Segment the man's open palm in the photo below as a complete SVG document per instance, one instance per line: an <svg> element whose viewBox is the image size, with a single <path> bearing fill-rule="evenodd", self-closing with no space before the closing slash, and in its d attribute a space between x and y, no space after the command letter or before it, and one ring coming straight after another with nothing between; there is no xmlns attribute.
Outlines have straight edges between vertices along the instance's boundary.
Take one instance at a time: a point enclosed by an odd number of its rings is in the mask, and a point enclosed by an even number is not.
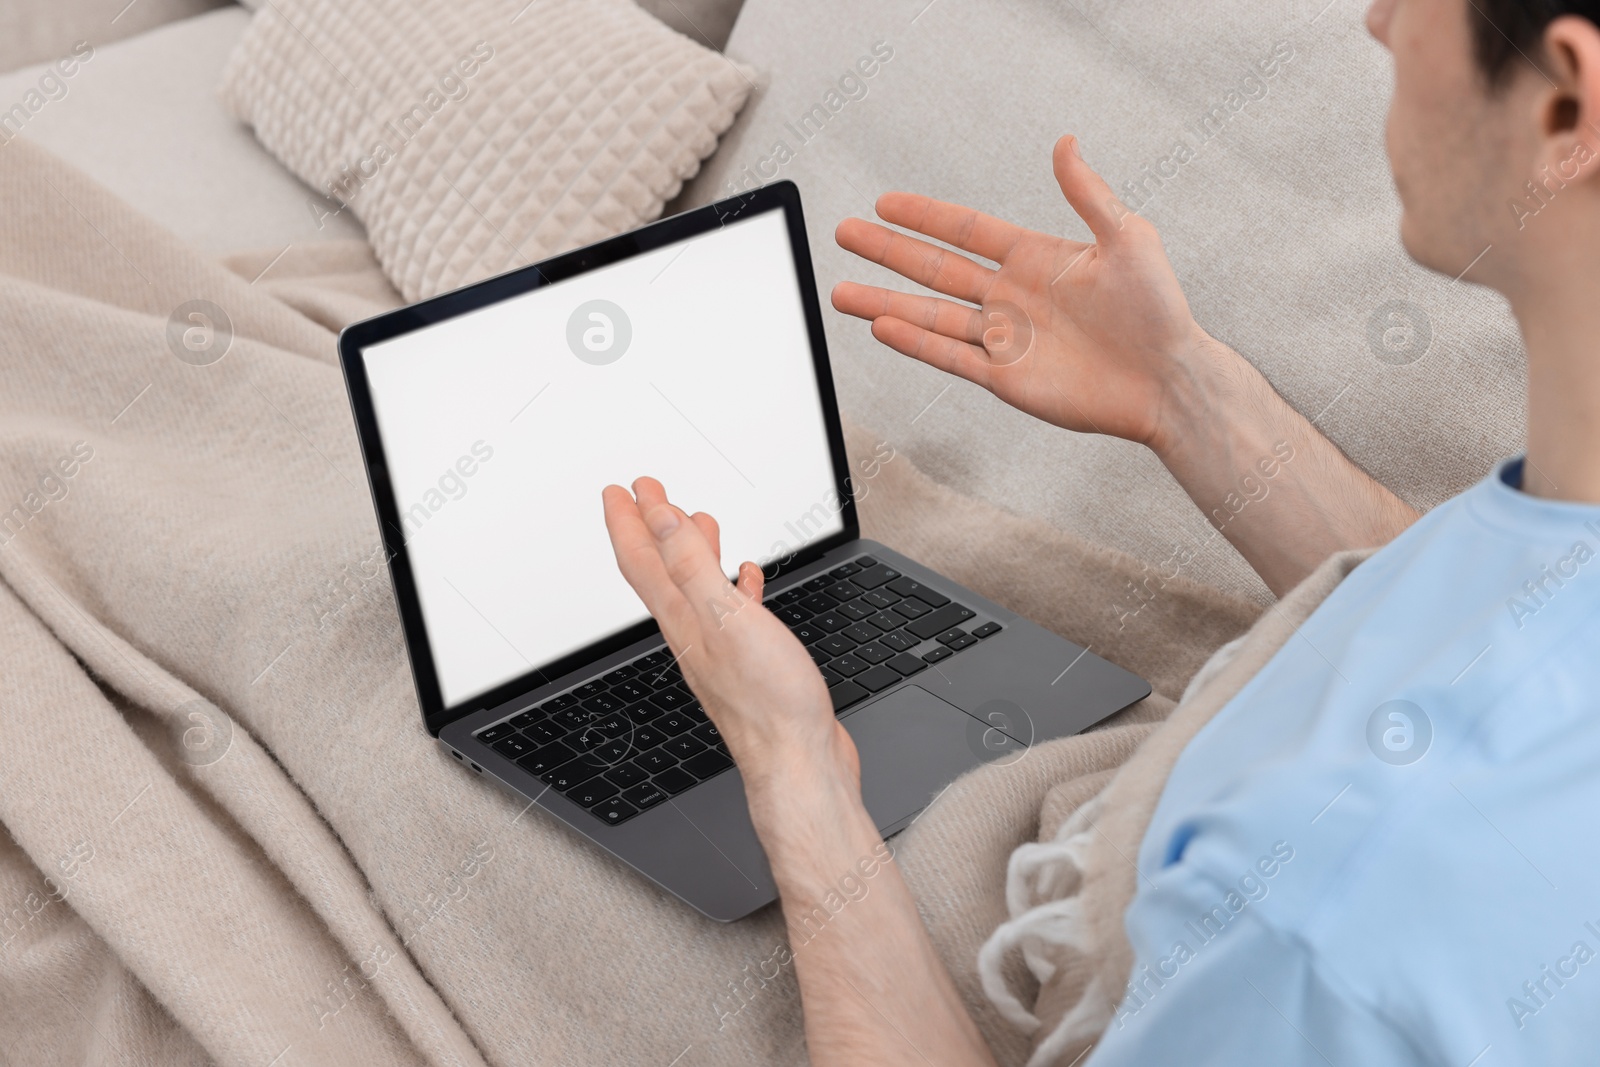
<svg viewBox="0 0 1600 1067"><path fill-rule="evenodd" d="M836 309L871 321L874 337L895 350L976 383L1020 410L1073 431L1105 433L1154 446L1160 433L1167 395L1206 336L1195 322L1154 227L1125 208L1102 179L1080 158L1074 138L1064 137L1057 144L1052 162L1064 195L1096 237L1092 245L1032 231L964 207L908 193L886 193L876 204L881 219L999 264L992 268L930 243L860 219L845 219L836 232L840 246L950 298L911 295L853 282L841 282L832 293Z"/></svg>

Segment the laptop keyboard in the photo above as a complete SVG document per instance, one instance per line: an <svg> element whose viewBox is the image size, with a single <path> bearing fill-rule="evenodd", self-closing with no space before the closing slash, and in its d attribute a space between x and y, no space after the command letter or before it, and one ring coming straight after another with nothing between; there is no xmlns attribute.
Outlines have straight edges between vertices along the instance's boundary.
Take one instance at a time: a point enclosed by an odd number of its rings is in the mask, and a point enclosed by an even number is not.
<svg viewBox="0 0 1600 1067"><path fill-rule="evenodd" d="M734 766L721 737L685 684L671 653L664 647L480 731L474 736L606 822L615 825ZM806 646L828 683L836 714L1002 630L993 620L972 626L977 613L866 555L767 599L765 603Z"/></svg>

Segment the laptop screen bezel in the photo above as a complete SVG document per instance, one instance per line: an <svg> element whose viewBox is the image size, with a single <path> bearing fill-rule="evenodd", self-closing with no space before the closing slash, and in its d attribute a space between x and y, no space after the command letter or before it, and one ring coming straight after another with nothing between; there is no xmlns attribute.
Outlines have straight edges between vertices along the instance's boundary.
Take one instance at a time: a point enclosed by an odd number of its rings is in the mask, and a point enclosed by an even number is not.
<svg viewBox="0 0 1600 1067"><path fill-rule="evenodd" d="M367 473L425 727L435 737L450 723L476 711L511 701L616 651L660 632L651 618L448 707L444 703L381 438L362 352L368 347L574 277L772 211L784 212L829 446L842 529L799 550L793 556L765 568L769 581L807 566L839 546L859 538L859 526L820 307L798 188L787 179L659 221L644 227L351 325L340 332L338 352Z"/></svg>

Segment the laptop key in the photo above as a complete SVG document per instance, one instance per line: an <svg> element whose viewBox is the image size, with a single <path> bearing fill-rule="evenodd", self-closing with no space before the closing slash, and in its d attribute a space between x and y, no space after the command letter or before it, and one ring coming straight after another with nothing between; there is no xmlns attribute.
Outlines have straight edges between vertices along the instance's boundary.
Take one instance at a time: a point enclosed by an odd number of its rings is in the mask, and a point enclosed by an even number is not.
<svg viewBox="0 0 1600 1067"><path fill-rule="evenodd" d="M885 665L893 669L903 676L910 676L926 669L927 663L915 656L904 652L887 661Z"/></svg>
<svg viewBox="0 0 1600 1067"><path fill-rule="evenodd" d="M714 745L722 740L722 736L714 723L707 722L699 725L692 730L692 734L708 744Z"/></svg>
<svg viewBox="0 0 1600 1067"><path fill-rule="evenodd" d="M589 727L607 737L615 738L631 732L633 725L625 715L619 713L608 716L592 723Z"/></svg>
<svg viewBox="0 0 1600 1067"><path fill-rule="evenodd" d="M854 563L846 563L828 572L830 576L836 579L845 579L858 572L862 568Z"/></svg>
<svg viewBox="0 0 1600 1067"><path fill-rule="evenodd" d="M811 646L807 651L819 668L828 663L832 658L833 654L816 646Z"/></svg>
<svg viewBox="0 0 1600 1067"><path fill-rule="evenodd" d="M663 710L653 704L646 702L641 702L628 707L624 713L635 723L643 723L648 722L663 714Z"/></svg>
<svg viewBox="0 0 1600 1067"><path fill-rule="evenodd" d="M655 785L670 795L675 795L692 786L698 784L698 780L691 774L679 768L675 767L664 771L653 779Z"/></svg>
<svg viewBox="0 0 1600 1067"><path fill-rule="evenodd" d="M931 607L937 608L949 603L949 598L931 589L909 577L903 576L887 584L888 588L900 595L906 597L915 597Z"/></svg>
<svg viewBox="0 0 1600 1067"><path fill-rule="evenodd" d="M626 706L626 699L607 693L603 693L584 700L581 705L584 709L603 715L619 712Z"/></svg>
<svg viewBox="0 0 1600 1067"><path fill-rule="evenodd" d="M852 582L864 589L871 590L901 576L900 572L879 563L866 567L851 578Z"/></svg>
<svg viewBox="0 0 1600 1067"><path fill-rule="evenodd" d="M838 675L830 670L825 666L819 666L820 672L826 684L830 687L843 679Z"/></svg>
<svg viewBox="0 0 1600 1067"><path fill-rule="evenodd" d="M894 685L902 680L902 675L885 665L880 664L856 676L853 681L870 691L875 693Z"/></svg>
<svg viewBox="0 0 1600 1067"><path fill-rule="evenodd" d="M648 698L649 702L667 711L679 709L688 704L692 703L693 699L688 692L677 687L673 687L654 694Z"/></svg>
<svg viewBox="0 0 1600 1067"><path fill-rule="evenodd" d="M879 611L869 616L866 622L882 632L890 632L896 630L904 624L905 618L887 611Z"/></svg>
<svg viewBox="0 0 1600 1067"><path fill-rule="evenodd" d="M884 609L891 607L903 598L888 587L882 587L867 593L861 598L863 602L875 608Z"/></svg>
<svg viewBox="0 0 1600 1067"><path fill-rule="evenodd" d="M998 622L988 621L970 631L976 637L981 638L986 638L1002 631L1003 627Z"/></svg>
<svg viewBox="0 0 1600 1067"><path fill-rule="evenodd" d="M954 639L948 643L947 647L953 651L959 651L978 643L978 638L974 637L970 634L962 633L959 638Z"/></svg>
<svg viewBox="0 0 1600 1067"><path fill-rule="evenodd" d="M534 749L531 742L519 734L513 734L499 740L490 746L500 754L509 758L516 759L528 754Z"/></svg>
<svg viewBox="0 0 1600 1067"><path fill-rule="evenodd" d="M628 738L636 748L642 751L652 748L667 740L668 735L652 726L644 725L635 727L632 733Z"/></svg>
<svg viewBox="0 0 1600 1067"><path fill-rule="evenodd" d="M610 740L599 746L588 751L582 758L599 765L602 770L618 765L637 752L627 740L616 739Z"/></svg>
<svg viewBox="0 0 1600 1067"><path fill-rule="evenodd" d="M621 795L623 800L642 810L660 803L669 798L667 792L652 783L645 783L624 791Z"/></svg>
<svg viewBox="0 0 1600 1067"><path fill-rule="evenodd" d="M550 720L556 726L570 730L582 727L597 717L595 713L580 707L570 707L553 715Z"/></svg>
<svg viewBox="0 0 1600 1067"><path fill-rule="evenodd" d="M907 598L893 606L891 610L907 619L917 619L928 614L932 609L916 598Z"/></svg>
<svg viewBox="0 0 1600 1067"><path fill-rule="evenodd" d="M830 635L816 642L813 648L830 656L842 655L854 649L860 641L852 638L848 630L842 633Z"/></svg>
<svg viewBox="0 0 1600 1067"><path fill-rule="evenodd" d="M653 723L656 728L672 736L685 732L693 727L696 723L684 712L669 712Z"/></svg>
<svg viewBox="0 0 1600 1067"><path fill-rule="evenodd" d="M605 767L592 765L583 758L578 758L540 775L540 780L562 792L599 774Z"/></svg>
<svg viewBox="0 0 1600 1067"><path fill-rule="evenodd" d="M694 757L683 764L683 769L702 780L709 778L732 766L733 762L731 758L719 751L709 750Z"/></svg>
<svg viewBox="0 0 1600 1067"><path fill-rule="evenodd" d="M796 606L801 609L816 614L827 612L836 606L837 600L821 592L815 593L800 601Z"/></svg>
<svg viewBox="0 0 1600 1067"><path fill-rule="evenodd" d="M832 633L845 628L851 624L849 620L833 612L825 612L812 620L812 625L828 633Z"/></svg>
<svg viewBox="0 0 1600 1067"><path fill-rule="evenodd" d="M824 589L823 593L842 603L847 602L861 595L863 589L847 581L840 581Z"/></svg>
<svg viewBox="0 0 1600 1067"><path fill-rule="evenodd" d="M840 632L856 643L866 643L876 640L879 634L876 628L867 626L860 622Z"/></svg>
<svg viewBox="0 0 1600 1067"><path fill-rule="evenodd" d="M604 821L614 825L625 821L638 813L638 809L626 802L619 796L610 799L590 810Z"/></svg>
<svg viewBox="0 0 1600 1067"><path fill-rule="evenodd" d="M871 617L873 609L858 602L844 603L834 609L836 613L854 622L860 622Z"/></svg>
<svg viewBox="0 0 1600 1067"><path fill-rule="evenodd" d="M925 639L944 632L973 617L975 613L971 609L957 603L952 602L907 625L906 629L917 636ZM903 606L897 605L896 610Z"/></svg>
<svg viewBox="0 0 1600 1067"><path fill-rule="evenodd" d="M836 715L842 711L870 695L869 691L849 680L845 680L829 688Z"/></svg>
<svg viewBox="0 0 1600 1067"><path fill-rule="evenodd" d="M826 636L826 631L810 623L804 625L790 626L791 632L804 644L810 645Z"/></svg>
<svg viewBox="0 0 1600 1067"><path fill-rule="evenodd" d="M903 632L898 631L886 634L879 639L879 643L897 652L907 652L920 643L917 639L909 637Z"/></svg>
<svg viewBox="0 0 1600 1067"><path fill-rule="evenodd" d="M546 701L539 705L539 709L547 714L558 712L578 704L578 698L571 694L564 694Z"/></svg>
<svg viewBox="0 0 1600 1067"><path fill-rule="evenodd" d="M957 627L949 630L941 634L937 635L936 640L940 643L948 646L967 636L966 632Z"/></svg>
<svg viewBox="0 0 1600 1067"><path fill-rule="evenodd" d="M818 592L833 582L827 575L821 575L804 582L802 588L809 592L813 593Z"/></svg>
<svg viewBox="0 0 1600 1067"><path fill-rule="evenodd" d="M854 651L853 655L871 664L877 664L889 659L896 653L881 644L870 643L861 646Z"/></svg>
<svg viewBox="0 0 1600 1067"><path fill-rule="evenodd" d="M848 678L868 669L870 664L852 655L844 655L829 661L829 668Z"/></svg>
<svg viewBox="0 0 1600 1067"><path fill-rule="evenodd" d="M868 556L862 556L857 558L854 562L859 568L867 568L877 565L877 561L874 557Z"/></svg>
<svg viewBox="0 0 1600 1067"><path fill-rule="evenodd" d="M680 760L684 760L706 750L709 746L691 733L686 733L669 741L663 746L666 751Z"/></svg>
<svg viewBox="0 0 1600 1067"><path fill-rule="evenodd" d="M546 718L546 713L540 708L535 707L524 711L509 720L509 725L517 729L523 729Z"/></svg>
<svg viewBox="0 0 1600 1067"><path fill-rule="evenodd" d="M653 775L658 773L677 764L678 760L663 748L656 748L642 754L634 760L634 764Z"/></svg>
<svg viewBox="0 0 1600 1067"><path fill-rule="evenodd" d="M486 744L491 744L516 733L516 726L509 723L500 723L481 731L475 735L476 739Z"/></svg>
<svg viewBox="0 0 1600 1067"><path fill-rule="evenodd" d="M932 650L923 655L922 658L926 663L935 664L953 655L952 651L946 647L940 647Z"/></svg>
<svg viewBox="0 0 1600 1067"><path fill-rule="evenodd" d="M620 791L619 787L607 781L602 777L596 777L566 791L568 798L586 808L590 808L615 795Z"/></svg>
<svg viewBox="0 0 1600 1067"><path fill-rule="evenodd" d="M581 753L588 752L600 747L610 740L607 736L586 725L573 732L563 739L564 743Z"/></svg>
<svg viewBox="0 0 1600 1067"><path fill-rule="evenodd" d="M556 741L536 749L527 755L517 760L519 766L530 773L538 775L561 766L575 758L578 754L573 748L561 742Z"/></svg>
<svg viewBox="0 0 1600 1067"><path fill-rule="evenodd" d="M795 604L806 596L806 591L802 588L797 587L786 590L773 598L778 604L786 606Z"/></svg>
<svg viewBox="0 0 1600 1067"><path fill-rule="evenodd" d="M682 681L682 675L674 663L656 668L642 674L638 681L645 689L657 691L673 687Z"/></svg>
<svg viewBox="0 0 1600 1067"><path fill-rule="evenodd" d="M614 686L637 676L640 672L638 668L632 665L624 665L604 675L601 680L607 684Z"/></svg>
<svg viewBox="0 0 1600 1067"><path fill-rule="evenodd" d="M603 777L622 788L626 788L640 783L649 779L651 773L635 763L631 762L621 764L604 772Z"/></svg>
<svg viewBox="0 0 1600 1067"><path fill-rule="evenodd" d="M651 691L636 680L628 680L615 685L610 692L608 696L627 702L633 702L645 699Z"/></svg>
<svg viewBox="0 0 1600 1067"><path fill-rule="evenodd" d="M572 691L572 696L581 701L600 694L607 688L605 683L596 680L579 687Z"/></svg>
<svg viewBox="0 0 1600 1067"><path fill-rule="evenodd" d="M562 737L566 731L560 726L547 722L540 721L528 727L523 730L523 735L529 738L537 745L547 744Z"/></svg>
<svg viewBox="0 0 1600 1067"><path fill-rule="evenodd" d="M800 607L791 605L778 607L774 614L787 625L796 625L804 623L812 617L812 613Z"/></svg>

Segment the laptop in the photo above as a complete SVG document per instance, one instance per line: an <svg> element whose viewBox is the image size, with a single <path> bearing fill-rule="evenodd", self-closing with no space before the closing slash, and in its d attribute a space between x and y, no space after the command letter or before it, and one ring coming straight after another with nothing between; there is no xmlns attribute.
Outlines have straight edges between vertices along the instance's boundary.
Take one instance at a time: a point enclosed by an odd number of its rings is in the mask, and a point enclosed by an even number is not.
<svg viewBox="0 0 1600 1067"><path fill-rule="evenodd" d="M1030 744L1076 733L1149 695L1148 683L884 545L860 538L856 502L893 456L892 442L852 465L844 444L798 189L785 180L347 327L338 344L426 730L465 771L494 781L712 920L735 921L777 898L767 861L750 821L739 771L616 563L602 518L601 488L653 475L678 505L717 517L727 570L750 558L765 568L765 602L814 658L860 754L863 800L885 837L905 827L957 776L988 761L1023 759Z"/></svg>

